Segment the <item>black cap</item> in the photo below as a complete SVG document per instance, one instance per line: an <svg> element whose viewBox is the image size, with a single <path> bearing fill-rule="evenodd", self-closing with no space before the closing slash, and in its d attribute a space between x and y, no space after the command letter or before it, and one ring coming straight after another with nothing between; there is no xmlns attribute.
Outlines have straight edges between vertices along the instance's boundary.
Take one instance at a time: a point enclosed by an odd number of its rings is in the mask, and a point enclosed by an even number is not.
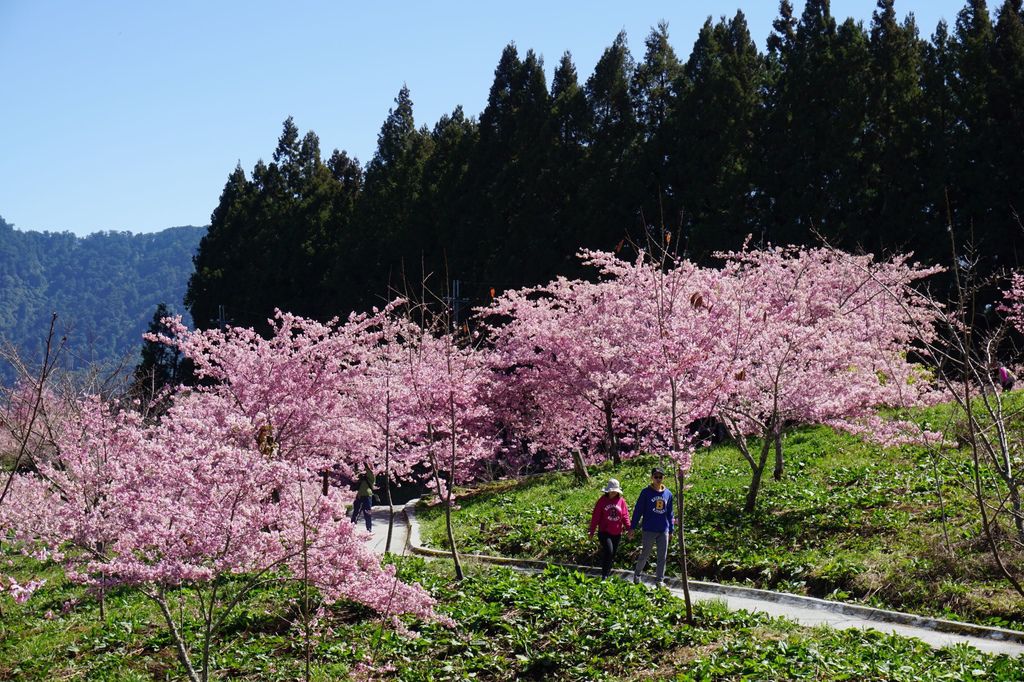
<svg viewBox="0 0 1024 682"><path fill-rule="evenodd" d="M654 469L653 467L651 474L654 475L659 475L664 476L664 471L659 467L655 467Z"/></svg>

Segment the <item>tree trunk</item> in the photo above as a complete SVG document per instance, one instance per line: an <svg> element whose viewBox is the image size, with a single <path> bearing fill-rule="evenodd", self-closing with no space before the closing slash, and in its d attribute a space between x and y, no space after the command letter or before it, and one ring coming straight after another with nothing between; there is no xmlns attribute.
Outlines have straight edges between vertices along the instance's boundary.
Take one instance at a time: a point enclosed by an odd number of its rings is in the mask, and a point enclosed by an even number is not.
<svg viewBox="0 0 1024 682"><path fill-rule="evenodd" d="M445 502L446 526L453 557L457 580L462 581L464 577L460 559L456 547L451 515L451 510L456 477L457 446L456 413L453 393L449 391L450 442L449 483L447 487L447 498Z"/></svg>
<svg viewBox="0 0 1024 682"><path fill-rule="evenodd" d="M210 660L210 650L213 633L214 613L217 591L217 587L215 583L211 589L208 610L204 612L203 636L202 651L201 676L202 682L208 682L209 678Z"/></svg>
<svg viewBox="0 0 1024 682"><path fill-rule="evenodd" d="M671 399L671 428L673 451L675 455L673 461L677 463L676 472L678 499L678 536L680 551L680 565L682 577L687 624L694 625L691 597L689 587L688 569L685 534L686 529L685 516L686 472L678 463L678 457L681 445L678 424L678 393L676 381L674 377L670 379Z"/></svg>
<svg viewBox="0 0 1024 682"><path fill-rule="evenodd" d="M1011 482L1009 489L1009 494L1011 502L1012 514L1016 528L1019 542L1024 544L1024 508L1022 508L1022 502L1019 490L1013 481L1011 477L1007 477Z"/></svg>
<svg viewBox="0 0 1024 682"><path fill-rule="evenodd" d="M171 633L171 637L178 655L179 662L183 665L190 682L200 682L200 676L194 668L192 664L184 641L180 631L176 625L168 607L162 590L156 594L143 592L158 604Z"/></svg>
<svg viewBox="0 0 1024 682"><path fill-rule="evenodd" d="M447 495L442 495L440 476L437 466L437 458L433 448L434 437L432 427L428 426L428 436L431 446L428 450L438 495L439 502L444 505L446 530L456 575L460 582L463 578L463 572L455 541L451 515L451 498L454 485L453 480L449 480L448 491Z"/></svg>
<svg viewBox="0 0 1024 682"><path fill-rule="evenodd" d="M762 445L759 459L756 463L751 459L752 479L746 497L744 512L750 514L755 511L757 498L768 459L769 452L772 445L772 439L767 438Z"/></svg>
<svg viewBox="0 0 1024 682"><path fill-rule="evenodd" d="M781 432L776 432L774 435L775 459L775 464L773 474L774 481L781 481L784 471L783 452L781 436Z"/></svg>
<svg viewBox="0 0 1024 682"><path fill-rule="evenodd" d="M385 492L389 511L388 526L385 548L385 554L391 553L391 544L393 537L395 513L390 486L390 479L388 474L385 479Z"/></svg>
<svg viewBox="0 0 1024 682"><path fill-rule="evenodd" d="M385 426L385 491L389 513L387 534L385 548L385 554L391 553L391 544L393 536L395 514L390 484L390 391L388 391L386 399Z"/></svg>
<svg viewBox="0 0 1024 682"><path fill-rule="evenodd" d="M105 599L105 586L101 579L98 592L99 617L101 622L106 622ZM104 556L105 550L104 543L99 541L96 545L96 550L99 557Z"/></svg>
<svg viewBox="0 0 1024 682"><path fill-rule="evenodd" d="M689 586L687 556L685 534L685 493L686 475L682 468L678 466L677 470L678 502L678 527L677 531L680 551L680 557L679 561L681 570L687 623L692 626L694 624L692 604Z"/></svg>
<svg viewBox="0 0 1024 682"><path fill-rule="evenodd" d="M443 503L445 506L445 514L447 535L450 546L457 580L462 581L464 576L459 555L456 547L451 516L451 503L450 498Z"/></svg>
<svg viewBox="0 0 1024 682"><path fill-rule="evenodd" d="M579 450L572 450L573 470L576 483L580 485L584 484L590 481L590 477L585 463Z"/></svg>
<svg viewBox="0 0 1024 682"><path fill-rule="evenodd" d="M302 562L303 566L302 589L302 617L304 652L304 682L309 682L310 678L311 658L311 634L309 608L310 604L309 595L309 560L308 549L309 549L307 520L301 484L299 488L302 519ZM324 486L326 489L326 474Z"/></svg>
<svg viewBox="0 0 1024 682"><path fill-rule="evenodd" d="M1007 488L1007 494L1010 504L1010 512L1017 534L1017 542L1024 545L1024 512L1020 490L1022 480L1019 474L1014 472L1013 449L1007 436L1006 429L1007 418L1003 409L1002 401L997 399L997 407L993 415L996 427L996 439L998 443L998 452L993 452L994 446L986 445L994 466Z"/></svg>
<svg viewBox="0 0 1024 682"><path fill-rule="evenodd" d="M621 463L618 450L618 445L614 435L612 412L612 404L605 400L604 406L606 437L606 450L609 458L615 466L619 466Z"/></svg>

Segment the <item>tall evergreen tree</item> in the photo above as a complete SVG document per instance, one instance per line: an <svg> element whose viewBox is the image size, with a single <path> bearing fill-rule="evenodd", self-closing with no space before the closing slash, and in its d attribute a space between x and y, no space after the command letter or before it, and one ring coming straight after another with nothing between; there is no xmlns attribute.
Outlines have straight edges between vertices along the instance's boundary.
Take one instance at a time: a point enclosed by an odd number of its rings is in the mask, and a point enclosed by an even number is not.
<svg viewBox="0 0 1024 682"><path fill-rule="evenodd" d="M923 130L924 134L922 179L925 197L925 230L933 235L945 230L951 218L948 199L953 181L953 149L957 123L949 82L953 70L949 31L946 22L940 20L924 52L922 87L923 97ZM948 260L949 244L948 235L941 239L914 239L916 250L922 257L936 263Z"/></svg>
<svg viewBox="0 0 1024 682"><path fill-rule="evenodd" d="M364 189L357 210L358 233L364 277L361 283L365 295L359 302L359 308L377 304L389 296L388 292L400 287L407 268L408 278L416 282L421 276L419 268L421 239L413 231L415 207L420 196L424 165L430 154L431 139L428 130L416 128L413 113L413 104L408 87L403 85L380 130L376 152L366 169Z"/></svg>
<svg viewBox="0 0 1024 682"><path fill-rule="evenodd" d="M682 66L669 42L668 25L662 21L651 32L645 41L646 49L644 59L638 64L632 79L632 92L637 119L637 150L633 174L639 194L635 199L641 211L641 218L652 236L664 239L663 233L676 228L681 207L676 203L674 189L670 184L668 161L674 147L668 124L670 113L676 105L679 82Z"/></svg>
<svg viewBox="0 0 1024 682"><path fill-rule="evenodd" d="M147 408L164 390L183 382L183 359L178 349L165 344L147 339L142 343L141 360L134 370L131 391ZM147 331L151 334L170 335L170 330L163 320L171 316L168 306L161 301L157 306Z"/></svg>
<svg viewBox="0 0 1024 682"><path fill-rule="evenodd" d="M911 15L902 24L897 21L893 0L879 0L870 27L867 118L862 144L863 160L861 177L856 180L859 187L859 200L854 209L860 220L861 245L870 250L906 250L914 239L934 234L924 229L926 204L922 150L924 146L922 85L924 48Z"/></svg>
<svg viewBox="0 0 1024 682"><path fill-rule="evenodd" d="M555 140L562 153L567 154L570 158L578 160L582 153L584 143L591 136L591 121L585 93L579 84L577 70L572 60L571 53L567 51L562 56L553 74L551 90L552 123L555 133Z"/></svg>
<svg viewBox="0 0 1024 682"><path fill-rule="evenodd" d="M342 250L349 246L354 195L353 182L358 182L358 171L350 167L342 170L342 178L338 179L329 164L322 162L319 140L314 132L308 131L300 144L297 169L300 176L292 184L292 199L295 203L294 217L290 229L290 257L285 266L289 275L287 309L319 319L325 319L347 313L340 293L333 290L331 271ZM341 158L332 157L338 165L344 163Z"/></svg>
<svg viewBox="0 0 1024 682"><path fill-rule="evenodd" d="M551 104L541 59L530 49L522 60L514 43L505 48L497 66L487 105L480 117L480 135L472 166L475 206L470 212L469 228L481 245L477 267L471 270L471 279L504 287L543 281L553 275L553 262L559 260L562 227L553 220L553 205L556 200L551 179L551 158L555 142L555 131L551 119ZM452 277L464 278L464 274L452 272Z"/></svg>
<svg viewBox="0 0 1024 682"><path fill-rule="evenodd" d="M998 240L1004 234L1000 229L1000 216L997 207L1001 203L998 188L992 181L996 176L995 162L997 144L992 118L991 97L995 75L993 61L994 33L990 15L985 0L969 0L959 13L950 45L950 71L947 76L955 125L951 151L952 180L949 190L954 225L962 243L970 243L982 254L990 256L1003 245Z"/></svg>
<svg viewBox="0 0 1024 682"><path fill-rule="evenodd" d="M282 182L289 188L297 188L300 183L301 147L298 128L294 122L293 117L289 116L284 122L282 131L272 157L273 162L279 170Z"/></svg>
<svg viewBox="0 0 1024 682"><path fill-rule="evenodd" d="M466 214L472 197L468 189L470 163L478 141L477 122L465 116L462 106L457 106L452 113L441 116L431 132L431 154L425 163L420 203L416 211L416 233L421 237L419 244L427 274L433 273L432 282L439 285L446 272L467 274L474 271L474 265L480 254L481 246L478 235L460 232L463 222L459 219Z"/></svg>
<svg viewBox="0 0 1024 682"><path fill-rule="evenodd" d="M680 203L686 250L691 257L703 260L716 250L739 248L746 234L756 231L752 199L754 194L752 166L764 88L767 76L764 58L757 52L742 11L729 20L713 24L709 18L702 28L684 69L680 90L682 94L668 125L674 143L671 155L671 188Z"/></svg>
<svg viewBox="0 0 1024 682"><path fill-rule="evenodd" d="M582 189L582 179L587 167L588 151L587 142L591 139L593 123L585 93L579 82L576 68L569 52L564 52L553 75L551 90L551 114L552 146L550 155L552 192L553 198L551 219L558 228L562 237L559 249L562 259L556 266L557 272L568 276L581 274L580 265L574 250L583 242L587 226L578 218L587 212L587 196Z"/></svg>
<svg viewBox="0 0 1024 682"><path fill-rule="evenodd" d="M302 137L290 116L285 122L270 164L260 160L254 166L250 180L239 165L230 175L193 262L195 267L184 299L198 328L207 328L221 324L249 326L265 331L275 308L319 318L327 318L350 310L332 276L338 255L351 245L351 215L362 177L358 165L341 152L335 152L329 164L322 162L318 137L311 131Z"/></svg>
<svg viewBox="0 0 1024 682"><path fill-rule="evenodd" d="M780 0L778 17L772 22L773 30L767 38L766 77L763 112L757 124L753 171L757 188L756 198L759 234L755 235L757 244L762 245L771 239L778 240L778 233L785 224L786 216L793 215L795 202L786 190L786 170L798 157L787 141L790 119L787 109L791 97L789 73L797 54L797 24L793 6L789 0Z"/></svg>
<svg viewBox="0 0 1024 682"><path fill-rule="evenodd" d="M359 309L364 299L364 278L367 274L361 262L364 254L356 219L356 208L361 198L365 174L357 158L349 157L346 152L335 149L326 164L337 190L333 196L334 208L331 217L334 239L326 255L330 260L325 273L325 292L334 305L334 313L343 317L347 311Z"/></svg>
<svg viewBox="0 0 1024 682"><path fill-rule="evenodd" d="M776 243L805 243L813 240L816 230L843 245L856 238L846 224L855 214L858 169L861 161L857 144L864 131L867 95L868 39L861 26L849 20L838 26L831 14L829 0L808 0L794 34L789 35L791 7L784 1L779 25L787 35L776 34L770 42L774 47L774 80L768 99L769 112L761 137L759 184L762 188L762 219L767 227L769 240Z"/></svg>
<svg viewBox="0 0 1024 682"><path fill-rule="evenodd" d="M637 65L632 81L632 92L637 121L641 135L645 138L649 138L662 128L675 101L677 80L681 72L681 65L669 41L668 24L662 20L650 33L645 41L646 52L643 61Z"/></svg>
<svg viewBox="0 0 1024 682"><path fill-rule="evenodd" d="M784 66L785 57L792 53L796 38L797 21L793 12L793 6L789 0L780 0L779 9L779 15L772 23L773 31L769 36L767 40L768 55L774 65L781 70Z"/></svg>
<svg viewBox="0 0 1024 682"><path fill-rule="evenodd" d="M610 248L627 236L639 237L641 221L637 199L641 192L631 171L636 158L639 132L630 84L636 67L628 48L626 34L621 31L610 46L604 50L585 86L592 124L586 169L583 175L584 194L587 198L586 210L579 215L586 230L577 231L582 240L581 246Z"/></svg>
<svg viewBox="0 0 1024 682"><path fill-rule="evenodd" d="M250 294L260 286L259 272L263 265L263 255L255 250L252 243L252 208L256 188L247 179L241 166L237 165L228 178L217 206L213 212L209 229L201 241L193 260L194 270L190 278L184 300L197 328L204 329L216 326L223 321L225 310L236 317L250 306ZM239 321L243 323L251 320L247 317Z"/></svg>
<svg viewBox="0 0 1024 682"><path fill-rule="evenodd" d="M1021 154L1024 144L1024 13L1021 0L1005 0L998 11L995 27L992 63L994 72L990 96L994 143L995 187L994 205L996 225L995 242L1006 245L995 253L995 265L1017 267L1024 261L1024 183L1020 182L1024 174L1024 159Z"/></svg>
<svg viewBox="0 0 1024 682"><path fill-rule="evenodd" d="M322 256L328 249L323 240L330 208L324 210L317 204L332 204L317 195L331 190L323 187L333 179L320 158L319 141L313 132L301 138L293 119L289 117L285 122L270 164L257 163L251 176L255 189L248 239L256 256L259 284L255 290L247 293L232 316L238 324L238 315L246 323L265 329L275 307L302 315L322 317L327 313L322 280L326 264Z"/></svg>

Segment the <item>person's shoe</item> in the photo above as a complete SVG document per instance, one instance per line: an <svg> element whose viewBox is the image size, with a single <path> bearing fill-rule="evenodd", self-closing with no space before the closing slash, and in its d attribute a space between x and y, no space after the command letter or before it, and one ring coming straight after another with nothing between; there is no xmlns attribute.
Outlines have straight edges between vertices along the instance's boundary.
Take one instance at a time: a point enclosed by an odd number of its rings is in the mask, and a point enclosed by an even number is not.
<svg viewBox="0 0 1024 682"><path fill-rule="evenodd" d="M668 588L665 582L661 581L656 584L656 588L659 589L667 590Z"/></svg>
<svg viewBox="0 0 1024 682"><path fill-rule="evenodd" d="M640 584L640 579L639 575L634 574L632 580L633 584Z"/></svg>

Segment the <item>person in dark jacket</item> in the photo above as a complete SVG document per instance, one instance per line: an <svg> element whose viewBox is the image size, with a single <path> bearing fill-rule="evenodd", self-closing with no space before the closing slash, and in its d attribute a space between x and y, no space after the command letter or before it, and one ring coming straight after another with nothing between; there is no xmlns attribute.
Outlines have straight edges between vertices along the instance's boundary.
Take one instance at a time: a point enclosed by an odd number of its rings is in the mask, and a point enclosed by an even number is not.
<svg viewBox="0 0 1024 682"><path fill-rule="evenodd" d="M363 513L367 531L372 531L372 510L373 488L376 482L375 475L368 467L359 477L357 494L353 506L352 519L352 523L356 522L360 513Z"/></svg>
<svg viewBox="0 0 1024 682"><path fill-rule="evenodd" d="M639 584L641 574L645 568L652 549L656 547L656 578L658 587L663 587L670 535L673 531L673 495L663 484L664 474L662 469L654 468L651 475L651 484L641 492L635 504L631 523L634 533L638 527L642 530L642 538L641 553L635 565L633 581Z"/></svg>

